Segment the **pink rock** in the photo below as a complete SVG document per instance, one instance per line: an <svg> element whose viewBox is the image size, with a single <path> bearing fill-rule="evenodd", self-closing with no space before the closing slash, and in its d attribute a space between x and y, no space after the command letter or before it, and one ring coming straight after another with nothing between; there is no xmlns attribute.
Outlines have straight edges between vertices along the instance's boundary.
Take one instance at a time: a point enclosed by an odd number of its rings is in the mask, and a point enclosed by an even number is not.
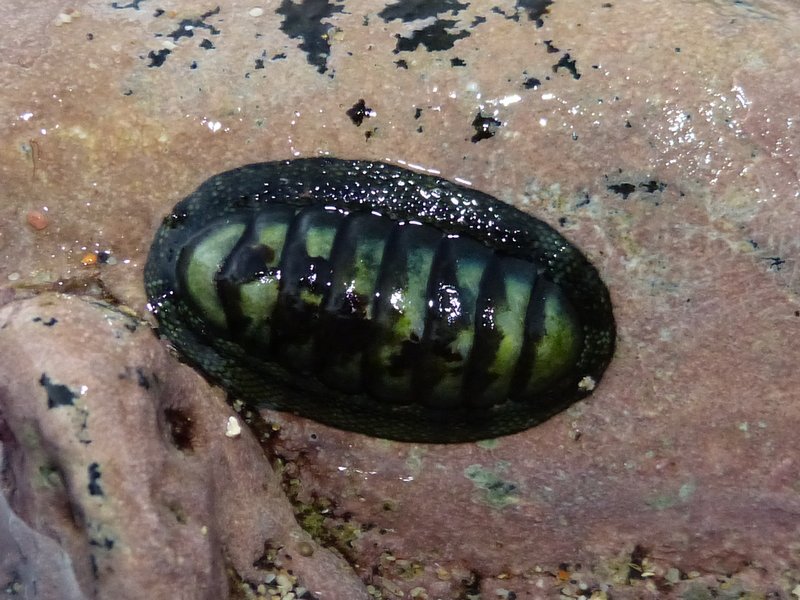
<svg viewBox="0 0 800 600"><path fill-rule="evenodd" d="M238 434L225 433L229 419L240 419L224 401L221 391L209 388L193 370L177 364L144 323L98 300L46 294L28 300L12 301L0 309L0 445L1 483L0 575L28 597L51 598L176 598L220 600L240 580L256 586L281 573L290 587L304 587L319 598L367 598L363 586L343 561L315 544L296 524L289 504L257 441L246 427Z"/></svg>
<svg viewBox="0 0 800 600"><path fill-rule="evenodd" d="M735 590L787 598L800 582L800 464L796 441L800 423L800 345L798 180L800 143L797 115L800 14L791 0L639 2L635 0L418 4L451 7L423 19L404 21L399 1L326 3L344 10L317 19L326 36L291 37L281 5L300 7L301 1L266 3L257 18L240 2L175 0L159 9L153 1L81 2L77 13L54 1L0 1L0 113L0 253L0 281L20 285L103 289L144 315L141 269L154 231L176 202L214 173L251 162L320 155L411 163L470 183L555 225L594 261L611 291L620 328L619 351L593 397L535 429L494 442L440 448L391 443L336 431L284 414L264 413L283 428L268 450L287 459L301 500L329 504L323 523L362 577L385 594L448 599L480 592L487 598L547 598L606 590L614 598L717 594ZM175 449L167 432L163 474L132 468L126 477L155 478L165 491L189 505L189 525L153 529L155 549L172 535L178 558L191 553L178 532L211 513L223 520L224 494L236 496L244 527L207 524L216 548L226 530L268 528L252 480L260 481L269 459L254 450L230 456L209 439L216 461ZM64 565L57 548L80 547L72 567L81 583L91 576L84 532L46 502L47 484L9 498L16 515L40 515L35 531L63 531L53 552L42 546L41 565ZM219 438L228 415L219 394L149 342L164 384L186 391L182 407L207 401L193 416L197 440ZM54 447L34 453L15 441L20 482L30 482L35 456L53 457L72 478L59 497L87 495L89 448ZM435 21L457 38L449 50L394 50ZM61 409L40 423L35 403L15 408L13 423L35 423L35 435L56 417L76 428ZM88 351L99 324L88 318L63 346ZM231 534L227 540L243 572L259 546ZM147 585L169 589L169 561L156 552ZM489 140L471 141L478 112L502 122ZM346 113L362 96L373 113L357 127ZM209 550L201 580L220 583L221 569ZM49 226L38 232L25 223L26 213L46 209ZM36 361L56 360L58 345L42 342L33 353ZM72 387L88 381L85 367L58 374ZM84 268L83 255L105 249L113 260ZM118 476L111 460L100 466L104 492ZM205 481L226 481L229 488L194 498ZM110 355L96 346L95 373ZM50 425L48 435L66 435L67 426ZM522 4L545 10L536 22ZM164 423L163 413L153 408L149 423ZM126 402L148 404L137 389ZM27 342L12 343L15 362ZM22 494L44 499L26 507ZM3 421L12 421L4 393ZM43 393L37 378L26 389ZM80 509L96 521L99 509ZM167 58L156 68L150 54Z"/></svg>
<svg viewBox="0 0 800 600"><path fill-rule="evenodd" d="M14 595L34 593L36 598L60 600L83 600L87 598L81 590L75 576L70 557L56 540L36 531L14 513L4 495L0 494L0 574L5 584L4 592ZM0 442L7 443L11 438L10 432L2 431L0 435Z"/></svg>

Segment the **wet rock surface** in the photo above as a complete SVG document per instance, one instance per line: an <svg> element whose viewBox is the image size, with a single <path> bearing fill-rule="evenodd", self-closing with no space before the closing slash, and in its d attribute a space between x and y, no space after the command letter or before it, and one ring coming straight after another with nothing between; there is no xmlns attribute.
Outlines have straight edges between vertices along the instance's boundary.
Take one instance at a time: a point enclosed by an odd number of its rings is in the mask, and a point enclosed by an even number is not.
<svg viewBox="0 0 800 600"><path fill-rule="evenodd" d="M597 2L381 3L291 1L259 6L232 2L87 2L76 5L3 1L0 70L0 177L0 282L15 289L58 289L109 297L146 316L141 271L152 234L174 204L212 174L250 162L323 154L412 165L468 182L553 224L593 260L611 290L619 329L618 354L593 397L529 432L491 442L452 446L395 444L337 431L274 412L263 415L280 427L263 452L227 458L228 487L250 485L243 477L278 460L297 519L316 540L343 556L373 597L460 598L643 597L735 597L747 593L789 598L800 593L800 474L795 441L800 419L798 247L798 138L795 114L798 17L793 3L772 1ZM88 491L91 463L98 462L101 489L157 479L170 490L187 488L180 471L120 473L96 460L80 441L76 410L15 405L14 423L51 423L52 436L72 434L75 440L59 461L76 497L96 502L86 514L120 536L130 515L121 509L97 517L101 502ZM24 503L7 494L18 531L73 527L56 545L31 535L25 539L55 574L71 555L77 584L94 581L88 555L97 551L101 573L106 549L89 547L89 535L31 491ZM198 376L182 375L184 389L204 396L195 406L197 423L209 414L208 451L226 457L225 419L232 414ZM76 360L77 343L97 328L88 322L69 340L41 341L36 360ZM174 577L197 576L215 591L227 581L223 563L206 547L204 570L191 563ZM2 385L45 394L39 371L33 384L11 369ZM178 552L201 552L174 529L155 538ZM155 416L130 436L164 445ZM81 381L47 371L49 385L80 391ZM155 354L154 338L136 331L129 344ZM195 486L222 481L189 465ZM321 580L337 571L317 564L304 572ZM150 571L147 586L167 586L164 571ZM196 506L210 521L222 505L208 503ZM34 472L5 467L30 484ZM187 374L172 358L161 369ZM124 384L146 398L133 377ZM238 510L262 511L242 499ZM13 456L30 456L17 441ZM128 582L117 573L114 592Z"/></svg>
<svg viewBox="0 0 800 600"><path fill-rule="evenodd" d="M211 390L191 369L178 365L144 323L99 301L45 293L29 300L12 301L0 309L0 353L5 358L0 373L0 431L3 534L0 538L0 575L10 594L30 598L224 598L248 588L269 587L300 598L367 598L364 588L345 563L317 545L297 524L280 483L253 434L228 422L240 422L216 390Z"/></svg>

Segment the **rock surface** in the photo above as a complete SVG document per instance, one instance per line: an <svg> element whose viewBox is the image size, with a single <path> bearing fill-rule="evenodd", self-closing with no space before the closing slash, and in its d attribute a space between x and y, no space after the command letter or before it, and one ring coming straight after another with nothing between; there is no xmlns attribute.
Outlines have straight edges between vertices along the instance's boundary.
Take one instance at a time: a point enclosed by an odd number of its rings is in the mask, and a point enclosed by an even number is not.
<svg viewBox="0 0 800 600"><path fill-rule="evenodd" d="M298 527L277 475L271 469L257 440L246 427L236 434L226 424L236 417L217 390L211 390L193 370L177 364L145 324L99 301L45 293L29 300L12 301L0 310L0 445L2 464L0 512L0 577L16 595L27 598L79 599L86 598L219 599L244 586L309 590L308 598L367 598L365 589L346 563L318 546Z"/></svg>
<svg viewBox="0 0 800 600"><path fill-rule="evenodd" d="M795 440L800 421L800 311L797 114L800 16L791 0L614 1L386 2L291 0L273 3L91 0L69 6L53 1L6 0L0 4L0 132L0 282L20 289L57 289L113 298L146 315L141 270L154 230L175 203L213 173L250 162L323 154L408 164L464 180L553 224L593 260L612 292L619 329L619 352L593 397L531 431L492 442L444 447L396 444L336 431L282 414L264 413L282 428L266 447L270 458L278 457L297 518L316 539L342 553L374 597L518 599L607 594L614 598L800 595L800 470ZM55 545L30 537L56 575L69 555L81 586L91 574L83 529ZM184 375L187 390L214 401L195 416L209 415L209 451L225 457L232 442L219 432L230 413L200 377ZM231 489L266 476L269 460L253 448L250 458L190 476L211 486L225 469ZM87 495L90 449L69 447L59 462L75 493ZM68 518L48 512L44 501L26 507L8 497L21 531L35 521L57 528ZM180 468L117 475L120 490L133 475L182 491ZM209 586L223 585L224 567L218 562L202 570L190 563L181 577L200 572ZM116 536L134 516L118 510L102 520ZM38 361L66 354L55 341L38 349ZM39 413L19 406L15 422L39 423ZM159 440L153 427L141 427L130 443ZM158 534L174 536L176 556L201 546L177 544L179 528ZM314 563L305 574L323 581L331 572ZM203 497L190 507L219 519ZM151 587L167 586L163 572L151 571ZM134 334L156 353L151 334ZM172 360L165 372L189 373ZM87 326L71 343L97 333ZM13 383L43 393L36 382ZM104 482L116 472L100 466Z"/></svg>

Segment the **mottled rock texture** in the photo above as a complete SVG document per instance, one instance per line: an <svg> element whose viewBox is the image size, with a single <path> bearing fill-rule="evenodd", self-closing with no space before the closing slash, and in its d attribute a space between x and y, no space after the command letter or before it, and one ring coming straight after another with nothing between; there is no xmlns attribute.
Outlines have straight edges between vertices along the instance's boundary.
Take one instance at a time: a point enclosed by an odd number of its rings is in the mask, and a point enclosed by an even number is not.
<svg viewBox="0 0 800 600"><path fill-rule="evenodd" d="M316 539L339 550L376 595L439 598L552 598L563 590L623 598L757 594L787 598L800 582L800 467L796 441L800 420L800 311L797 112L800 16L791 0L596 1L390 2L291 0L269 3L134 0L78 2L6 0L0 4L0 132L0 279L9 286L104 294L146 315L140 271L154 230L175 203L212 174L250 162L319 154L411 164L464 180L551 223L587 253L611 290L619 326L618 354L594 396L534 430L490 443L443 447L389 443L335 431L285 415L265 414L283 426L268 450L282 459L296 513ZM86 494L91 450L80 447L61 461L77 491ZM54 527L64 518L30 507L28 515ZM117 511L104 520L115 533L126 528ZM215 569L195 569L221 586L221 565ZM208 396L206 384L194 376L186 387ZM159 474L134 472L117 476L121 487L133 474L146 480ZM224 414L218 390L207 414ZM223 453L231 441L219 435L212 451ZM58 548L50 548L49 564L62 564ZM158 432L144 427L136 435L153 441ZM80 582L92 572L85 563L76 570ZM163 486L183 487L163 473ZM38 419L31 408L18 419ZM115 472L100 465L103 480ZM251 472L231 464L228 473ZM166 584L152 571L153 586Z"/></svg>
<svg viewBox="0 0 800 600"><path fill-rule="evenodd" d="M2 469L0 511L0 577L6 587L24 598L86 598L221 599L245 582L263 583L271 573L292 571L301 585L320 598L367 598L363 587L346 564L318 546L298 527L280 484L248 428L235 436L226 435L228 420L233 414L218 391L211 391L193 371L177 364L145 324L99 301L45 293L29 300L13 301L0 310L0 450Z"/></svg>

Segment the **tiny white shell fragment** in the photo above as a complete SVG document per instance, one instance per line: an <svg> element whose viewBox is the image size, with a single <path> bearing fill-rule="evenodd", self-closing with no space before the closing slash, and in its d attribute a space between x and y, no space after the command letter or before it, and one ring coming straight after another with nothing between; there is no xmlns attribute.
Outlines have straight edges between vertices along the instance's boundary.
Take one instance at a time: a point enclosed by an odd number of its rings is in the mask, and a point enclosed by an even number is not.
<svg viewBox="0 0 800 600"><path fill-rule="evenodd" d="M240 424L237 418L233 416L230 416L227 422L225 435L230 438L240 437L242 429Z"/></svg>

